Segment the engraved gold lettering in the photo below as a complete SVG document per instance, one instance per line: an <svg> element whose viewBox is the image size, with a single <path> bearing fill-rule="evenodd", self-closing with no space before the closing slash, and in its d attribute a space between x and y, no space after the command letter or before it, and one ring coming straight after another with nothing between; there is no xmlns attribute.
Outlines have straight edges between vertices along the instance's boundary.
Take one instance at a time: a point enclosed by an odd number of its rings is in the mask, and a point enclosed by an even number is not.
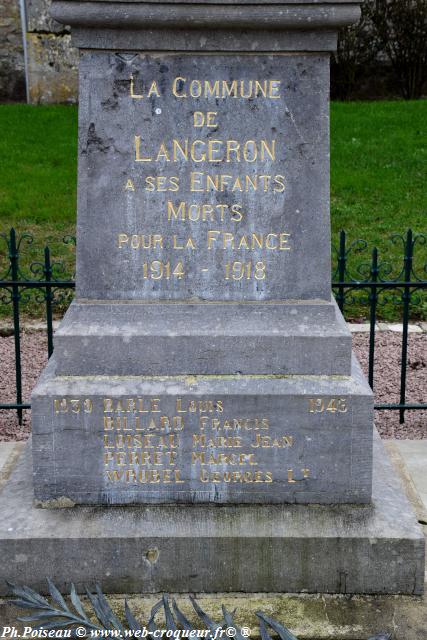
<svg viewBox="0 0 427 640"><path fill-rule="evenodd" d="M157 152L151 155L144 155L141 135L134 135L135 162L149 162L154 161L179 162L191 160L196 163L208 162L212 163L225 162L248 163L274 161L276 157L276 140L267 141L262 139L258 141L253 139L240 142L232 139L228 140L213 139L207 140L197 139L190 142L188 139L180 140L174 139L170 142L162 142L159 146ZM239 179L240 178L235 178L234 183Z"/></svg>
<svg viewBox="0 0 427 640"><path fill-rule="evenodd" d="M248 471L210 471L202 467L199 474L199 480L204 483L212 482L215 483L251 483L255 482L260 483L271 483L273 480L273 475L271 471L254 471L256 472Z"/></svg>
<svg viewBox="0 0 427 640"><path fill-rule="evenodd" d="M280 89L281 81L277 80L238 79L228 80L204 80L194 79L188 80L184 77L176 77L172 84L172 92L175 97L182 98L186 98L190 97L195 98L217 98L221 99L232 98L236 98L251 99L255 98L264 99L276 99L280 98Z"/></svg>
<svg viewBox="0 0 427 640"><path fill-rule="evenodd" d="M157 96L155 97L160 97L160 94L156 81L153 81L150 86L149 90L147 94L147 97L151 97L153 95Z"/></svg>
<svg viewBox="0 0 427 640"><path fill-rule="evenodd" d="M251 443L251 447L256 448L288 448L293 446L293 436L286 435L278 437L274 437L265 435L261 435L257 433L255 436L255 441Z"/></svg>
<svg viewBox="0 0 427 640"><path fill-rule="evenodd" d="M346 398L310 398L308 401L308 411L311 413L320 413L327 412L332 414L337 413L346 413L348 410L347 402Z"/></svg>
<svg viewBox="0 0 427 640"><path fill-rule="evenodd" d="M207 245L208 249L212 248L213 244L219 240L221 243L223 250L245 250L256 251L260 249L276 250L281 251L288 251L292 248L288 246L290 234L285 232L264 234L255 231L250 234L237 235L230 232L212 230L208 230L207 235Z"/></svg>
<svg viewBox="0 0 427 640"><path fill-rule="evenodd" d="M217 112L208 112L204 113L199 111L195 111L193 117L193 125L196 129L205 126L209 128L215 128L219 125L215 118L217 116Z"/></svg>
<svg viewBox="0 0 427 640"><path fill-rule="evenodd" d="M210 191L222 192L228 191L233 192L241 192L249 193L259 191L266 193L270 190L276 193L282 193L285 189L285 176L264 174L245 175L234 177L229 174L207 174L203 172L190 172L190 192L212 192Z"/></svg>
<svg viewBox="0 0 427 640"><path fill-rule="evenodd" d="M141 154L141 136L134 135L135 155L135 161L138 162L151 162L152 160L151 158L147 157L142 157Z"/></svg>
<svg viewBox="0 0 427 640"><path fill-rule="evenodd" d="M134 78L132 74L131 73L130 80L130 94L131 98L136 99L142 99L144 96L141 94L137 94L135 93L134 82Z"/></svg>

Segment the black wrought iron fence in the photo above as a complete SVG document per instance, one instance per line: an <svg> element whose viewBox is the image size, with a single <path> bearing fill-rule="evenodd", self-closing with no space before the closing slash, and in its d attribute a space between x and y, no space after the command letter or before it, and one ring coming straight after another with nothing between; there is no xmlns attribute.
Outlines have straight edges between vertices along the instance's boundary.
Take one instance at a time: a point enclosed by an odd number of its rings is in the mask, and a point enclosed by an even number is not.
<svg viewBox="0 0 427 640"><path fill-rule="evenodd" d="M405 235L395 234L390 237L392 251L381 261L378 247L370 248L368 242L359 239L348 243L346 233L341 230L338 246L333 248L333 291L339 307L344 314L350 309L353 316L368 316L370 324L368 378L370 386L374 388L375 350L375 333L377 325L378 309L382 309L381 316L396 317L397 306L402 322L399 403L375 404L376 410L399 410L400 422L404 423L405 411L427 409L427 403L416 404L406 400L406 390L408 359L408 329L411 316L427 319L427 258L424 251L416 255L417 248L427 249L427 235L408 230ZM0 312L10 305L12 318L15 353L15 371L16 401L11 403L0 402L0 409L17 411L19 423L22 424L23 409L31 409L31 403L23 401L20 314L26 304L43 305L46 325L48 357L53 353L53 325L54 309L60 305L64 308L71 299L75 283L73 274L67 278L62 260L52 261L49 247L45 247L43 261L29 262L23 267L25 260L24 246L32 244L33 239L30 234L24 233L18 237L12 228L8 234L0 234L0 238L4 244L4 250L0 248L0 265L3 257L4 272L0 277ZM74 237L65 237L64 244L75 244Z"/></svg>
<svg viewBox="0 0 427 640"><path fill-rule="evenodd" d="M334 251L336 258L336 266L333 276L333 289L338 306L345 316L346 305L352 304L353 308L358 308L362 305L368 312L370 326L369 339L368 382L374 390L375 346L375 332L377 324L378 307L388 308L389 314L394 316L393 309L400 307L402 326L399 403L375 404L376 410L399 410L400 423L404 422L405 410L414 410L427 409L427 403L417 404L406 401L406 392L408 357L408 332L411 312L421 317L427 314L427 298L424 294L427 290L427 261L425 253L415 260L415 251L418 246L427 248L427 238L425 234L419 233L414 234L411 229L407 229L406 235L394 234L388 239L393 246L401 246L400 260L395 261L395 252L391 252L391 256L380 261L378 247L371 248L370 259L357 264L354 258L369 250L369 244L364 240L355 240L348 245L345 231L340 231L339 244Z"/></svg>
<svg viewBox="0 0 427 640"><path fill-rule="evenodd" d="M42 262L38 261L22 266L22 246L33 244L33 237L28 232L17 236L16 231L12 228L8 234L0 233L0 239L4 242L5 250L4 258L6 263L4 271L0 277L0 305L5 306L10 304L13 323L13 330L15 353L15 373L16 403L5 403L0 401L0 409L16 409L19 423L22 424L23 410L31 408L31 403L23 401L22 384L22 365L20 316L22 307L26 302L45 306L45 314L47 335L48 357L53 354L53 313L54 305L64 301L64 296L57 293L60 292L75 289L74 274L69 278L60 278L64 270L63 262L59 260L52 263L49 246L44 248L44 258ZM75 244L75 238L70 236L63 239L65 244ZM0 249L0 260L3 253Z"/></svg>

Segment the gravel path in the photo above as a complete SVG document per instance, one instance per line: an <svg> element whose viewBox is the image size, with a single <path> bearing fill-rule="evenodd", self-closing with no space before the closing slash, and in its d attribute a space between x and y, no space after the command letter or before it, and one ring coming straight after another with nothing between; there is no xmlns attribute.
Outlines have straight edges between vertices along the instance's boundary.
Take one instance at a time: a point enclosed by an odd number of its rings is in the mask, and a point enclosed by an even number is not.
<svg viewBox="0 0 427 640"><path fill-rule="evenodd" d="M390 331L383 331L376 334L376 364L374 384L376 403L399 402L400 361L400 351L401 335ZM427 403L427 334L411 334L409 338L409 358L407 388L407 399L415 403ZM376 411L375 419L377 427L384 438L415 439L427 439L427 411L407 411L404 424L400 426L398 411ZM23 401L29 401L31 390L47 360L47 342L43 332L23 332L22 339ZM0 337L0 403L14 402L15 384L14 351L13 337ZM24 424L19 427L15 411L0 410L0 441L25 440L30 433L30 411L24 411ZM365 373L367 372L369 333L355 333L353 337L353 344Z"/></svg>

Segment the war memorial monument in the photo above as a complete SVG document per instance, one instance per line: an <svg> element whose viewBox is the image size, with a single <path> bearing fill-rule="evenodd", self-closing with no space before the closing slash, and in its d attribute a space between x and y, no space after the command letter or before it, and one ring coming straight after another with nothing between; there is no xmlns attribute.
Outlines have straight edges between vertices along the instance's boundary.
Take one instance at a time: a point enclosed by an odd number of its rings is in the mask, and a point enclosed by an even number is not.
<svg viewBox="0 0 427 640"><path fill-rule="evenodd" d="M331 295L329 184L329 58L336 45L337 29L359 19L359 3L344 0L250 1L137 0L53 0L52 17L72 27L73 42L80 52L77 254L76 295L55 336L55 352L32 395L33 450L19 464L0 500L6 523L0 531L0 550L12 559L4 577L42 589L47 574L63 589L66 582L99 582L106 592L206 591L368 593L421 594L424 580L424 537L373 429L373 395L351 350L351 335Z"/></svg>

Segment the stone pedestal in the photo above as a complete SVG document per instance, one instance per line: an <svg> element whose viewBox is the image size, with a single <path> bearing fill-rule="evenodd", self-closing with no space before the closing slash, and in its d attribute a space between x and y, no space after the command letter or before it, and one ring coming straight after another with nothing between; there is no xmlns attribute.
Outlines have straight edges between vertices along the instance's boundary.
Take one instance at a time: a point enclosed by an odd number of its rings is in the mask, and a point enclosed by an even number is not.
<svg viewBox="0 0 427 640"><path fill-rule="evenodd" d="M153 304L131 302L124 304L116 301L94 302L73 302L55 336L56 371L58 375L178 375L233 375L238 374L261 375L274 375L349 376L351 372L351 335L334 302L319 301L296 302L274 301L267 303L229 303L161 302Z"/></svg>
<svg viewBox="0 0 427 640"><path fill-rule="evenodd" d="M33 394L33 435L34 493L39 506L104 505L103 514L120 533L133 512L110 510L111 505L160 505L139 512L155 530L168 517L181 522L162 531L167 547L186 557L197 547L199 519L209 528L230 532L230 543L213 537L206 572L213 584L185 579L178 590L251 590L376 591L398 547L367 542L372 522L377 533L387 508L380 488L372 508L372 394L351 353L351 336L331 296L329 194L329 55L335 46L337 29L357 19L360 8L352 2L204 2L107 2L56 0L51 8L54 19L72 26L74 42L80 49L79 166L76 298L55 337L55 354ZM417 532L406 553L412 565L411 578L398 578L398 567L383 589L396 592L416 589L413 577L422 546ZM356 564L353 586L341 586L347 560ZM344 539L346 526L363 537L361 546ZM152 588L177 590L174 581L155 580ZM266 528L280 531L280 541L270 539ZM317 509L347 503L344 511ZM255 567L251 581L235 579L251 570ZM268 544L269 570L262 569ZM128 589L119 579L115 588Z"/></svg>
<svg viewBox="0 0 427 640"><path fill-rule="evenodd" d="M6 580L46 592L46 576L51 577L62 592L67 592L72 581L81 592L85 585L100 584L106 593L280 592L402 594L418 595L422 593L424 580L424 537L377 435L374 444L374 468L372 505L220 505L216 504L109 507L70 506L70 501L57 502L57 508L37 508L33 502L30 450L26 452L0 496L0 555L9 560L0 564L0 595L6 594Z"/></svg>
<svg viewBox="0 0 427 640"><path fill-rule="evenodd" d="M34 393L33 422L44 427L33 438L35 496L43 504L55 505L53 501L92 504L183 503L369 503L371 498L372 470L372 448L371 393L355 361L351 376L214 375L204 376L56 376L54 356ZM332 411L327 410L332 398L337 399Z"/></svg>

